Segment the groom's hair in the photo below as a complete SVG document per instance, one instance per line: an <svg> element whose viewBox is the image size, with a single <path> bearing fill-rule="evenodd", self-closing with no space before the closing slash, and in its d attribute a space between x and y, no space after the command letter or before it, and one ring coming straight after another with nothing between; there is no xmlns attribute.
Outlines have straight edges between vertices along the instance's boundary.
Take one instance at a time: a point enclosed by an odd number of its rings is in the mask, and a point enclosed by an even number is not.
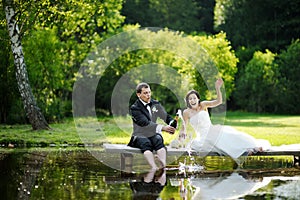
<svg viewBox="0 0 300 200"><path fill-rule="evenodd" d="M136 93L141 93L143 87L144 88L150 88L149 84L148 84L144 82L140 83L139 83L136 88Z"/></svg>
<svg viewBox="0 0 300 200"><path fill-rule="evenodd" d="M200 94L195 90L190 90L187 94L185 98L185 101L188 108L191 108L191 104L190 106L189 101L188 99L191 94L194 94L198 97L199 101L200 104Z"/></svg>

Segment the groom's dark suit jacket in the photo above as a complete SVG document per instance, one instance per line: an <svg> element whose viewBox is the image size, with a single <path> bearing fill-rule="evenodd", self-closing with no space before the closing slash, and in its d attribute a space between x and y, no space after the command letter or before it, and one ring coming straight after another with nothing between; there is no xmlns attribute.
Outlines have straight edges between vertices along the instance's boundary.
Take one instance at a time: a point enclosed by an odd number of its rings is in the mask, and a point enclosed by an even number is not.
<svg viewBox="0 0 300 200"><path fill-rule="evenodd" d="M133 122L133 136L139 136L150 137L155 135L156 133L156 128L158 124L156 122L158 117L162 119L166 124L169 124L173 119L165 110L164 108L158 101L151 99L150 104L151 109L152 117L150 116L149 112L142 102L139 99L135 101L135 102L130 108L130 110Z"/></svg>

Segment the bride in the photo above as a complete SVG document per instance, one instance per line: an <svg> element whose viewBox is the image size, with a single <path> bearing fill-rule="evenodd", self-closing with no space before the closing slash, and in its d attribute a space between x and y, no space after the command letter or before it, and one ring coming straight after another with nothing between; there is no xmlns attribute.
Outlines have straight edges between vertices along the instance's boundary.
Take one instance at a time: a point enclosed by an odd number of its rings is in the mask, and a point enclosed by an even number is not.
<svg viewBox="0 0 300 200"><path fill-rule="evenodd" d="M205 100L200 102L200 96L198 92L194 90L189 91L186 96L185 101L186 99L187 108L182 112L184 122L179 133L179 137L186 137L186 128L189 121L196 133L196 138L192 141L191 146L192 149L198 151L204 151L206 152L213 151L230 156L235 160L244 155L249 155L266 150L271 146L269 142L265 140L256 139L250 135L239 131L229 126L212 125L208 111L208 108L212 108L222 104L222 94L220 88L223 83L223 79L219 79L215 82L215 86L217 94L217 99L209 101Z"/></svg>

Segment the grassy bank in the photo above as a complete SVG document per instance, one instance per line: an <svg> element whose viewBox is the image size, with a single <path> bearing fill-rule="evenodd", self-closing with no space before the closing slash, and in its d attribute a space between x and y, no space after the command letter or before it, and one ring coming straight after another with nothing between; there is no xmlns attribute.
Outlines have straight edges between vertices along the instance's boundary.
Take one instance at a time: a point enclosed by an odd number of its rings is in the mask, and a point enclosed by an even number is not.
<svg viewBox="0 0 300 200"><path fill-rule="evenodd" d="M272 145L293 144L300 144L300 116L275 115L261 114L246 113L236 112L228 112L226 118L226 124L230 125L241 131L248 133L252 135L256 138L266 139L269 140Z"/></svg>
<svg viewBox="0 0 300 200"><path fill-rule="evenodd" d="M250 134L257 138L266 139L270 141L272 145L300 143L300 116L267 115L238 112L227 112L225 124L232 126L239 130ZM0 125L0 143L2 147L34 147L39 146L44 147L51 146L55 147L68 146L83 146L84 144L81 139L85 134L78 134L77 129L73 120L74 119L67 119L62 123L50 125L53 130L35 131L31 131L31 125ZM100 145L104 142L123 143L127 143L130 137L131 131L131 121L130 117L121 117L117 118L103 118L99 119L99 124L102 130L95 130L95 134L91 134L89 141L89 145ZM175 137L164 133L166 143L168 143Z"/></svg>

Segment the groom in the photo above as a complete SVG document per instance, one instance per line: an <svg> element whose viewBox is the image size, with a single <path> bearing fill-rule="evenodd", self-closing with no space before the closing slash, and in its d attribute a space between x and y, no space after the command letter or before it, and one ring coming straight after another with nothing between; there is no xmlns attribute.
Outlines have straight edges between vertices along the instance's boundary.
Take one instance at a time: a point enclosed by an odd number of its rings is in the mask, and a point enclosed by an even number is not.
<svg viewBox="0 0 300 200"><path fill-rule="evenodd" d="M166 124L170 124L174 119L167 113L162 105L158 101L151 99L151 91L150 86L146 83L139 83L136 88L136 94L138 98L135 102L130 108L130 112L132 117L133 123L133 131L131 139L128 145L129 146L137 148L140 148L151 168L156 170L159 169L156 164L153 152L155 150L157 154L158 160L160 163L160 168L164 168L166 165L166 150L163 138L161 134L163 130L164 131L174 135L175 128L169 125L164 125L156 123L158 117L162 119Z"/></svg>

